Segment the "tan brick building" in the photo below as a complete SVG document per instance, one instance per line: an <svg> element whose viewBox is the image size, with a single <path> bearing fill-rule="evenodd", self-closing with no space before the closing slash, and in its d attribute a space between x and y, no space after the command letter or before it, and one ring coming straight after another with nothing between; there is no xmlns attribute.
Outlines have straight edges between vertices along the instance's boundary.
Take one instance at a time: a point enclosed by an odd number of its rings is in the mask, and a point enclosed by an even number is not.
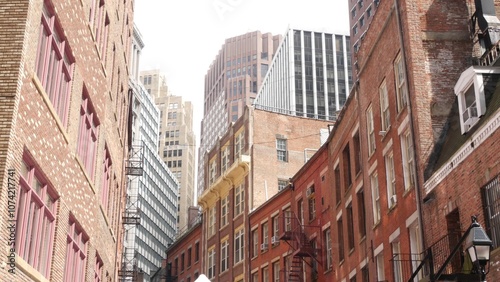
<svg viewBox="0 0 500 282"><path fill-rule="evenodd" d="M123 203L125 174L123 160L127 156L128 138L127 126L128 96L128 55L132 30L132 1L83 1L38 0L14 2L1 0L2 12L0 16L0 60L2 67L0 78L0 144L0 208L5 216L1 217L0 237L3 244L11 244L12 249L0 248L0 276L5 281L116 281L121 248L121 210ZM16 228L7 229L14 222Z"/></svg>

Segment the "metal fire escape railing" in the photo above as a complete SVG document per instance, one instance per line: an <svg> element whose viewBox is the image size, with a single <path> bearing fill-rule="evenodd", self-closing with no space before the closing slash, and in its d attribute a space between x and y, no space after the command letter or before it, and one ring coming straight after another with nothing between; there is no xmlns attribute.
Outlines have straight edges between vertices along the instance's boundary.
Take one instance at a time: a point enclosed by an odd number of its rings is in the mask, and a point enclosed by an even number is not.
<svg viewBox="0 0 500 282"><path fill-rule="evenodd" d="M138 145L132 145L130 150L128 159L125 162L125 173L129 176L127 180L127 188L126 203L122 218L123 229L125 235L131 229L140 224L140 210L138 204L138 198L137 196L139 183L134 182L133 180L143 175L143 168L144 164L143 155L143 145L142 143ZM128 245L126 241L128 239L124 237L124 247L121 266L118 272L121 281L133 282L138 280L138 276L139 270L137 266L137 252L133 245Z"/></svg>
<svg viewBox="0 0 500 282"><path fill-rule="evenodd" d="M317 273L317 266L322 264L321 261L321 237L317 240L310 240L309 236L315 233L321 236L321 230L320 226L305 225L301 224L300 220L291 212L282 216L279 225L280 234L279 239L285 241L289 246L290 257L285 265L285 270L283 271L285 278L285 282L300 281L304 281L304 266L307 265L312 269L311 274L316 277Z"/></svg>

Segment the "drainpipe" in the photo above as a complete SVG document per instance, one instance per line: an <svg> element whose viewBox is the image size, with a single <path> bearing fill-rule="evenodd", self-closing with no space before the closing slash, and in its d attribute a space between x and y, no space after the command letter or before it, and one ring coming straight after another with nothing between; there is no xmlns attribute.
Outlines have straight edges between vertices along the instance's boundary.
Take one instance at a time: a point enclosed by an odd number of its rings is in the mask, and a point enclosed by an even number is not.
<svg viewBox="0 0 500 282"><path fill-rule="evenodd" d="M419 159L415 150L416 146L416 137L413 121L411 101L409 93L410 93L409 82L408 70L406 64L406 55L401 21L400 14L400 10L398 4L398 0L394 0L394 5L396 13L397 24L399 32L399 39L401 48L402 60L405 73L408 90L407 93L407 101L408 105L407 107L409 119L409 123L410 131L412 135L412 140L414 148L413 153L414 154L415 168L419 167ZM416 175L415 182L416 204L419 218L420 234L422 237L422 246L425 251L427 249L426 244L425 235L423 225L423 216L421 204L421 196L419 187L420 179L420 174L416 168L415 174Z"/></svg>

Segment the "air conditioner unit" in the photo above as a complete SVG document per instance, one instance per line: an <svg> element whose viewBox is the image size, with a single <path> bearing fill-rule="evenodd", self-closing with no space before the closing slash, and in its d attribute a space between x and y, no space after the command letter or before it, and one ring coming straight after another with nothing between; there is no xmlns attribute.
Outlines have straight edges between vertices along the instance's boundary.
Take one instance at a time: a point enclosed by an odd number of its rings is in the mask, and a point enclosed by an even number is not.
<svg viewBox="0 0 500 282"><path fill-rule="evenodd" d="M392 195L390 199L390 205L391 207L395 205L397 203L397 199L396 195Z"/></svg>
<svg viewBox="0 0 500 282"><path fill-rule="evenodd" d="M470 106L464 111L462 115L463 119L465 125L471 126L479 119L478 117L477 108L474 103L474 105Z"/></svg>
<svg viewBox="0 0 500 282"><path fill-rule="evenodd" d="M280 241L278 236L272 236L271 238L271 242L272 244L276 244L280 242L278 241Z"/></svg>
<svg viewBox="0 0 500 282"><path fill-rule="evenodd" d="M262 245L261 243L261 250L263 251L268 249L268 247L267 243L263 243Z"/></svg>
<svg viewBox="0 0 500 282"><path fill-rule="evenodd" d="M308 197L312 195L315 191L314 190L314 186L313 186L309 188L308 188L306 192L306 196Z"/></svg>

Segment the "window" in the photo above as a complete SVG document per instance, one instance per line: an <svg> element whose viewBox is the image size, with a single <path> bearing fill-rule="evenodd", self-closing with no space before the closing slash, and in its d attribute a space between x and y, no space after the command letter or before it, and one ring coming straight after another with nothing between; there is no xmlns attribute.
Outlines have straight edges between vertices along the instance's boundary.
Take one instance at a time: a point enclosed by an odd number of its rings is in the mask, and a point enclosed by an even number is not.
<svg viewBox="0 0 500 282"><path fill-rule="evenodd" d="M325 247L325 255L326 269L328 270L332 269L333 265L333 254L332 247L331 232L330 228L329 228L324 231L324 237L325 243L324 241Z"/></svg>
<svg viewBox="0 0 500 282"><path fill-rule="evenodd" d="M344 181L344 189L347 190L351 187L352 183L351 163L350 156L350 151L349 144L347 144L343 151L343 161Z"/></svg>
<svg viewBox="0 0 500 282"><path fill-rule="evenodd" d="M102 278L103 263L99 255L96 253L95 259L94 272L94 282L99 282L104 281Z"/></svg>
<svg viewBox="0 0 500 282"><path fill-rule="evenodd" d="M105 148L104 154L103 171L102 181L101 196L101 204L105 212L106 210L107 212L108 206L109 188L111 187L111 179L112 175L111 168L112 163L109 152L109 151L106 145Z"/></svg>
<svg viewBox="0 0 500 282"><path fill-rule="evenodd" d="M361 282L370 282L369 279L369 271L367 266L365 264L365 266L361 268Z"/></svg>
<svg viewBox="0 0 500 282"><path fill-rule="evenodd" d="M88 237L83 231L81 227L71 218L69 222L69 227L67 237L67 243L66 258L64 274L64 281L72 281L79 282L85 280L85 267L86 263L87 247Z"/></svg>
<svg viewBox="0 0 500 282"><path fill-rule="evenodd" d="M277 261L272 264L273 268L273 282L280 282L280 263L281 262Z"/></svg>
<svg viewBox="0 0 500 282"><path fill-rule="evenodd" d="M225 144L227 145L224 145L222 150L221 153L221 174L223 173L228 169L229 165L229 158L230 156L229 147L230 149L229 144Z"/></svg>
<svg viewBox="0 0 500 282"><path fill-rule="evenodd" d="M282 179L278 179L278 191L280 191L284 189L288 186L289 181L287 180Z"/></svg>
<svg viewBox="0 0 500 282"><path fill-rule="evenodd" d="M340 204L341 200L341 189L340 170L338 165L337 165L334 170L335 183L335 187L336 201L337 205Z"/></svg>
<svg viewBox="0 0 500 282"><path fill-rule="evenodd" d="M234 218L242 213L243 213L245 205L245 199L244 192L245 187L244 183L242 183L235 188L234 201Z"/></svg>
<svg viewBox="0 0 500 282"><path fill-rule="evenodd" d="M185 255L183 252L181 255L181 274L184 270L185 262Z"/></svg>
<svg viewBox="0 0 500 282"><path fill-rule="evenodd" d="M402 59L401 52L397 57L394 63L395 75L396 90L397 100L397 109L399 113L407 104L407 97L408 93L407 92L406 77L405 72L404 63Z"/></svg>
<svg viewBox="0 0 500 282"><path fill-rule="evenodd" d="M366 235L366 212L364 198L364 192L362 189L358 191L356 197L357 195L358 216L359 232L360 238L364 238Z"/></svg>
<svg viewBox="0 0 500 282"><path fill-rule="evenodd" d="M395 206L397 202L396 191L395 175L394 166L394 162L393 153L389 152L385 157L386 175L386 179L388 203L388 207L391 208Z"/></svg>
<svg viewBox="0 0 500 282"><path fill-rule="evenodd" d="M216 226L216 215L215 206L208 209L209 224L208 229L208 235L209 237L214 235L215 234Z"/></svg>
<svg viewBox="0 0 500 282"><path fill-rule="evenodd" d="M245 135L244 131L240 131L235 137L235 143L234 150L235 160L239 158L242 153L244 148L244 143L243 145Z"/></svg>
<svg viewBox="0 0 500 282"><path fill-rule="evenodd" d="M375 136L373 118L373 113L371 105L367 110L366 113L367 125L368 145L368 151L370 156L374 153L375 149Z"/></svg>
<svg viewBox="0 0 500 282"><path fill-rule="evenodd" d="M18 203L16 212L17 216L16 249L16 253L45 277L49 278L51 263L53 241L54 243L56 203L57 196L53 190L46 182L38 166L25 158L21 164L21 173L19 181Z"/></svg>
<svg viewBox="0 0 500 282"><path fill-rule="evenodd" d="M251 282L259 282L258 271L257 271L253 273L251 275Z"/></svg>
<svg viewBox="0 0 500 282"><path fill-rule="evenodd" d="M263 268L262 269L262 282L269 282L269 270L267 266Z"/></svg>
<svg viewBox="0 0 500 282"><path fill-rule="evenodd" d="M244 260L244 230L243 228L236 232L235 231L234 246L234 263L236 264Z"/></svg>
<svg viewBox="0 0 500 282"><path fill-rule="evenodd" d="M405 192L415 185L415 171L414 156L412 136L410 131L406 131L403 135L401 139L402 158L403 166L404 178Z"/></svg>
<svg viewBox="0 0 500 282"><path fill-rule="evenodd" d="M268 223L266 222L264 223L263 223L261 227L262 233L262 244L261 249L262 251L266 251L268 248L269 241L268 238Z"/></svg>
<svg viewBox="0 0 500 282"><path fill-rule="evenodd" d="M95 15L93 10L91 10L91 19L90 24L93 25L93 30L95 38L102 61L105 61L105 57L107 49L107 43L109 27L110 21L107 13L105 10L105 4L104 0L98 0L94 0L92 4L94 8L97 1L99 2L99 7L95 11Z"/></svg>
<svg viewBox="0 0 500 282"><path fill-rule="evenodd" d="M91 179L94 177L94 166L95 164L99 124L94 108L89 98L88 93L84 85L84 87L80 109L80 119L77 146L77 153Z"/></svg>
<svg viewBox="0 0 500 282"><path fill-rule="evenodd" d="M403 282L402 272L402 268L400 254L401 253L400 248L400 243L401 242L397 241L391 243L392 247L392 256L393 266L394 282Z"/></svg>
<svg viewBox="0 0 500 282"><path fill-rule="evenodd" d="M36 69L36 73L50 100L64 127L67 122L68 114L74 63L74 59L71 50L52 8L48 1L45 1L41 21L39 39L39 43L37 48Z"/></svg>
<svg viewBox="0 0 500 282"><path fill-rule="evenodd" d="M381 117L381 127L382 131L385 131L389 129L390 125L390 117L389 104L387 88L385 79L379 88Z"/></svg>
<svg viewBox="0 0 500 282"><path fill-rule="evenodd" d="M188 247L187 254L187 268L190 268L191 267L192 255L192 251L191 246L189 249Z"/></svg>
<svg viewBox="0 0 500 282"><path fill-rule="evenodd" d="M377 281L383 281L385 280L384 265L384 260L383 253L379 253L376 257L375 259L376 265Z"/></svg>
<svg viewBox="0 0 500 282"><path fill-rule="evenodd" d="M483 197L485 208L486 213L485 218L487 228L489 231L489 236L493 242L494 248L498 248L500 245L500 176L497 176L487 184L483 189Z"/></svg>
<svg viewBox="0 0 500 282"><path fill-rule="evenodd" d="M229 258L229 245L228 240L225 240L225 241L221 243L221 259L220 272L222 273L227 270L228 270L229 266L228 262Z"/></svg>
<svg viewBox="0 0 500 282"><path fill-rule="evenodd" d="M280 240L279 239L279 220L277 215L272 218L272 234L274 242L271 242L273 246L279 245Z"/></svg>
<svg viewBox="0 0 500 282"><path fill-rule="evenodd" d="M277 138L276 141L277 155L277 159L280 161L287 162L288 160L287 141L286 139Z"/></svg>
<svg viewBox="0 0 500 282"><path fill-rule="evenodd" d="M362 156L361 155L361 145L359 133L357 131L353 138L354 152L355 170L356 174L360 173L361 171Z"/></svg>
<svg viewBox="0 0 500 282"><path fill-rule="evenodd" d="M316 211L315 198L313 193L308 199L308 208L309 221L315 219L316 215ZM314 186L312 186L313 188L314 190Z"/></svg>
<svg viewBox="0 0 500 282"><path fill-rule="evenodd" d="M377 173L373 173L370 177L371 186L372 192L372 202L373 210L374 224L376 224L380 221L381 217L380 204L380 197L379 192L378 177Z"/></svg>
<svg viewBox="0 0 500 282"><path fill-rule="evenodd" d="M346 207L347 217L347 222L350 224L347 224L347 228L348 244L349 249L351 252L354 248L355 243L354 241L355 237L354 232L354 224L352 224L356 221L354 219L353 212L352 203L348 203L350 204Z"/></svg>
<svg viewBox="0 0 500 282"><path fill-rule="evenodd" d="M229 196L226 196L221 199L221 227L222 227L228 224L228 216L229 210L228 206L229 202Z"/></svg>
<svg viewBox="0 0 500 282"><path fill-rule="evenodd" d="M217 164L216 159L214 159L210 161L209 168L209 185L210 185L214 183L216 179L217 168Z"/></svg>
<svg viewBox="0 0 500 282"><path fill-rule="evenodd" d="M291 227L292 215L291 210L292 209L288 208L284 210L285 224L285 231L291 231Z"/></svg>
<svg viewBox="0 0 500 282"><path fill-rule="evenodd" d="M344 250L344 241L343 224L342 217L339 217L337 220L338 239L338 245L339 243L338 250L339 262L341 262L343 261L345 257Z"/></svg>
<svg viewBox="0 0 500 282"><path fill-rule="evenodd" d="M167 116L168 119L177 119L177 112L169 112Z"/></svg>
<svg viewBox="0 0 500 282"><path fill-rule="evenodd" d="M200 251L199 245L200 247L199 242L196 242L195 245L195 262L198 262L199 260L199 249Z"/></svg>
<svg viewBox="0 0 500 282"><path fill-rule="evenodd" d="M252 257L254 257L258 256L259 250L259 244L258 231L259 230L255 229L251 231L252 237Z"/></svg>
<svg viewBox="0 0 500 282"><path fill-rule="evenodd" d="M208 251L207 270L208 278L211 279L215 278L215 247L213 247L209 250Z"/></svg>

